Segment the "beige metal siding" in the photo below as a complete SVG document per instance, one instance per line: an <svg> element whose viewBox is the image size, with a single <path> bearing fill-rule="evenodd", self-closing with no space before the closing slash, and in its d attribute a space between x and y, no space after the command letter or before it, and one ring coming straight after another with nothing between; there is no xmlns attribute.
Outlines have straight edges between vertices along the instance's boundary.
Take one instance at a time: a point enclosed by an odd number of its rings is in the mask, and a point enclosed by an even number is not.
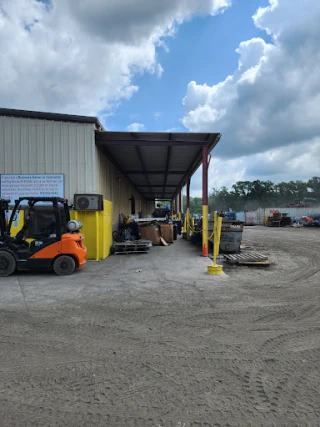
<svg viewBox="0 0 320 427"><path fill-rule="evenodd" d="M94 124L74 123L0 116L0 146L1 150L0 163L0 174L40 174L63 173L65 177L65 196L72 201L74 193L91 193L98 192L98 186L96 181L95 168L96 160L94 134Z"/></svg>
<svg viewBox="0 0 320 427"><path fill-rule="evenodd" d="M154 203L147 203L141 196L126 180L110 161L106 157L99 148L96 148L97 180L99 184L99 193L103 194L105 198L113 202L113 223L115 224L118 222L119 214L122 213L126 215L131 213L131 204L130 199L132 194L135 198L136 206L136 215L140 211L142 211L143 215L150 215L154 209ZM149 210L152 205L153 209Z"/></svg>
<svg viewBox="0 0 320 427"><path fill-rule="evenodd" d="M154 212L155 208L155 202L145 202L145 212L142 213L148 217L150 217L153 212Z"/></svg>
<svg viewBox="0 0 320 427"><path fill-rule="evenodd" d="M95 128L93 124L77 123L0 116L0 174L44 174L63 173L65 177L65 196L71 201L75 193L94 193L103 194L104 198L113 202L113 223L117 224L120 212L126 215L131 213L130 197L134 195L136 202L136 214L141 210L144 216L150 215L154 209L154 203L146 202L140 195L121 175L112 164L95 145Z"/></svg>

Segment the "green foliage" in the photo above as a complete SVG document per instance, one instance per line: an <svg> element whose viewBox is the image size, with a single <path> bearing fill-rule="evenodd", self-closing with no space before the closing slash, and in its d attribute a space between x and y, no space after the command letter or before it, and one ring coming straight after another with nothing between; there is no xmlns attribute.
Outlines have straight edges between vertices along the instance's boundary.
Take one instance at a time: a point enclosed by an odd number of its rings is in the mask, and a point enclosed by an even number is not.
<svg viewBox="0 0 320 427"><path fill-rule="evenodd" d="M202 213L202 198L196 198L190 197L190 210L192 214L196 214L201 215ZM184 213L186 210L186 196L183 196L183 207Z"/></svg>
<svg viewBox="0 0 320 427"><path fill-rule="evenodd" d="M262 181L258 180L252 181L239 181L234 184L230 190L225 187L218 189L213 188L209 196L209 211L217 210L220 211L226 211L231 207L234 211L249 210L254 210L260 207L277 207L284 205L296 204L304 200L308 203L320 202L320 177L313 177L306 182L298 180L287 182L283 182L276 184L270 181ZM191 213L201 215L202 211L202 198L194 198L190 197L190 207ZM186 197L184 196L183 200L184 212L186 208Z"/></svg>

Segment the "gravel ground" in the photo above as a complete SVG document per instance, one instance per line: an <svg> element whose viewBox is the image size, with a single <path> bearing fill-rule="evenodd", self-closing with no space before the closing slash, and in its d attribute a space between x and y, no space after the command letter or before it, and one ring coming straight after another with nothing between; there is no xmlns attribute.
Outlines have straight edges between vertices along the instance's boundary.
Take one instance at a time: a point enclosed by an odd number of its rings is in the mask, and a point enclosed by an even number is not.
<svg viewBox="0 0 320 427"><path fill-rule="evenodd" d="M57 426L157 427L262 426L320 426L320 229L310 229L246 227L243 240L257 251L268 255L271 265L267 268L225 266L226 277L219 278L205 275L208 260L200 257L197 249L181 239L169 247L153 248L148 255L114 256L100 263L90 263L81 271L70 277L60 278L50 274L20 274L1 280L0 321L0 427Z"/></svg>

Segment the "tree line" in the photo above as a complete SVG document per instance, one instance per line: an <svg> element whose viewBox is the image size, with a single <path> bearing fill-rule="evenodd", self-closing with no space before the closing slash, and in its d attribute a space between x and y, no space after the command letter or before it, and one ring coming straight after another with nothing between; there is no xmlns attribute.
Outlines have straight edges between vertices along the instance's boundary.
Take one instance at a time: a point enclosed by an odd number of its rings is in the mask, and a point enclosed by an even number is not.
<svg viewBox="0 0 320 427"><path fill-rule="evenodd" d="M275 184L270 181L262 181L258 180L252 181L239 181L234 184L231 189L224 187L217 189L213 188L209 195L209 211L215 210L222 211L226 211L230 208L235 211L255 210L259 208L287 206L286 207L301 205L314 206L320 204L320 177L313 177L307 181L295 180L297 181L282 182ZM192 213L201 215L202 211L202 198L190 197L190 209ZM186 206L186 198L184 195L183 202L185 212Z"/></svg>

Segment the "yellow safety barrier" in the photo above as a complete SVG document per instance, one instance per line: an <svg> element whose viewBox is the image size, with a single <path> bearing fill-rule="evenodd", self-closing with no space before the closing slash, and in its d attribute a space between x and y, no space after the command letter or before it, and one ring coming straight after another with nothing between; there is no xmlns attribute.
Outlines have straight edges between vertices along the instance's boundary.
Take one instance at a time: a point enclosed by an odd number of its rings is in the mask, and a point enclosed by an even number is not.
<svg viewBox="0 0 320 427"><path fill-rule="evenodd" d="M112 243L112 202L104 200L104 207L103 211L71 211L70 213L71 219L79 220L83 223L83 227L81 230L85 237L84 243L87 248L87 259L99 261L97 260L103 259L109 256Z"/></svg>
<svg viewBox="0 0 320 427"><path fill-rule="evenodd" d="M218 265L216 261L217 257L219 254L220 241L221 233L222 221L222 217L218 217L217 212L214 212L214 229L213 234L214 238L213 253L213 260L212 265L208 265L207 268L207 273L213 275L219 275L223 274L223 269L222 265Z"/></svg>
<svg viewBox="0 0 320 427"><path fill-rule="evenodd" d="M183 234L186 233L186 216L185 216L183 221L182 232Z"/></svg>
<svg viewBox="0 0 320 427"><path fill-rule="evenodd" d="M186 226L187 240L190 240L190 209L187 209L186 216Z"/></svg>

